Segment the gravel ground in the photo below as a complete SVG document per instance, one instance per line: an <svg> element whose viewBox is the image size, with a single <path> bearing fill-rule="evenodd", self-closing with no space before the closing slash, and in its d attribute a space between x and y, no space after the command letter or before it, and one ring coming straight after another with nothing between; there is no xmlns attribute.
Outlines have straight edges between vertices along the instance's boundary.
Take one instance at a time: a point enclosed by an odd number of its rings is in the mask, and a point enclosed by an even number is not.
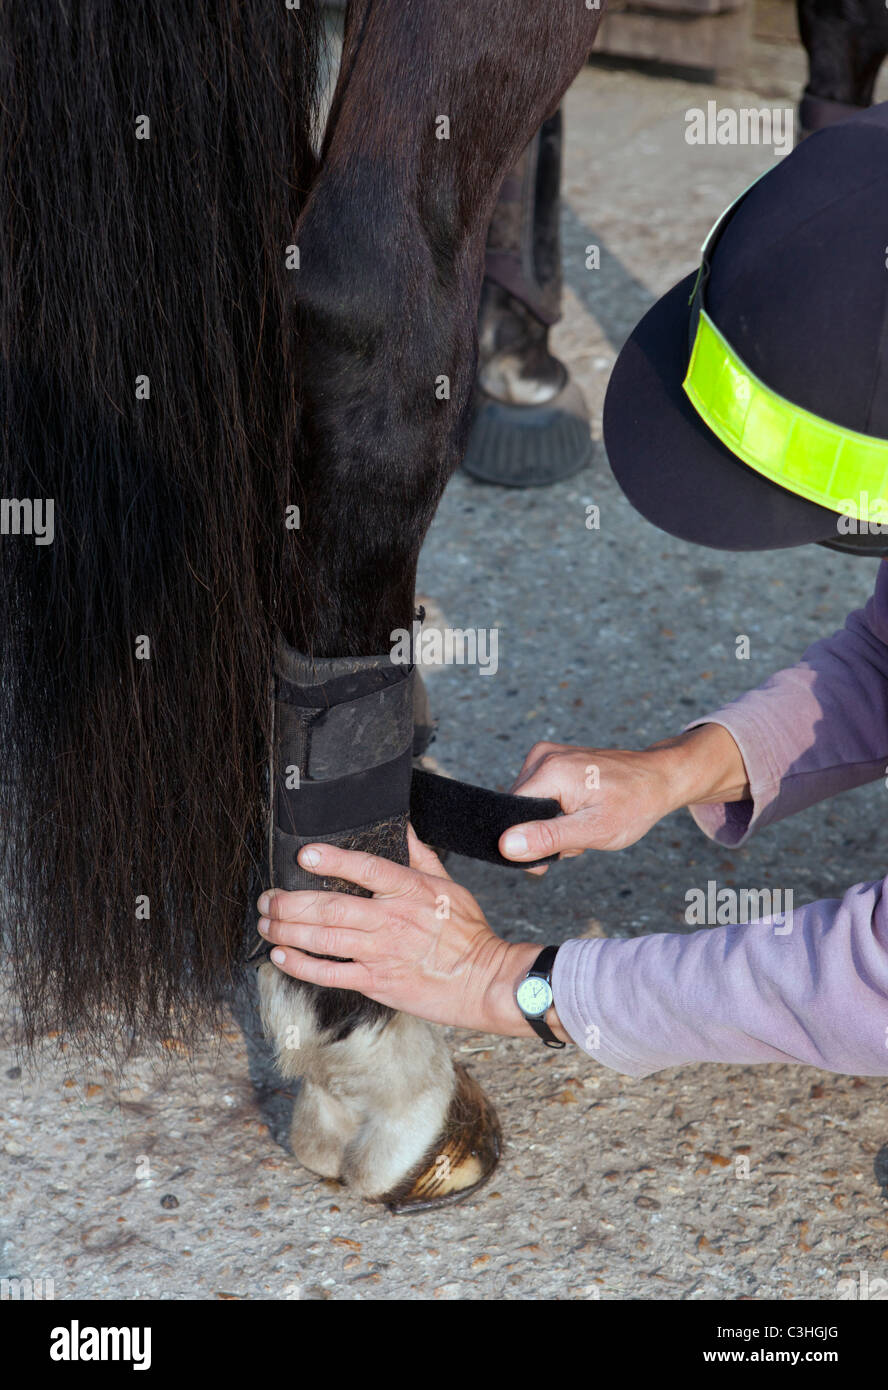
<svg viewBox="0 0 888 1390"><path fill-rule="evenodd" d="M635 1081L611 1073L575 1050L546 1054L537 1043L452 1033L453 1048L496 1100L507 1138L506 1155L492 1184L467 1207L395 1218L300 1169L281 1146L289 1099L273 1076L246 999L222 1036L190 1061L172 1049L164 1067L138 1056L117 1076L102 1064L46 1055L38 1072L23 1070L8 1044L0 1050L0 1275L53 1279L56 1298L205 1299L832 1299L842 1278L888 1274L888 1208L873 1178L873 1158L888 1136L882 1083L790 1067L694 1066ZM809 641L832 630L870 590L875 565L818 550L790 555L728 556L672 541L632 515L608 473L600 442L591 469L576 480L539 492L503 492L458 475L449 487L423 553L420 587L452 627L499 627L499 670L492 678L458 666L434 671L428 684L440 725L434 752L445 770L505 789L538 739L634 747L665 735L797 657ZM598 439L601 400L615 352L646 305L695 265L700 240L721 209L774 156L756 147L690 147L683 140L689 106L762 104L755 95L597 67L583 72L568 97L565 229L566 314L555 341L593 405ZM885 788L880 783L808 811L731 854L705 841L685 814L670 818L630 851L566 862L540 882L461 859L451 861L453 873L479 896L496 928L512 940L546 940L684 929L685 892L707 884L793 888L797 904L883 874ZM601 270L585 270L584 247L601 246ZM601 507L601 531L584 527L588 504ZM735 659L737 635L750 636L750 660Z"/></svg>

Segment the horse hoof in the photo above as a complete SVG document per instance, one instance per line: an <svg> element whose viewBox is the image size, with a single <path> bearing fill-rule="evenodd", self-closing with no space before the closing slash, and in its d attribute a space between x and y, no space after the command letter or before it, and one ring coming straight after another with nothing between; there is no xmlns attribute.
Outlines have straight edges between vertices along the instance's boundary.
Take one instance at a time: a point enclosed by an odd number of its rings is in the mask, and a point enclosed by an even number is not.
<svg viewBox="0 0 888 1390"><path fill-rule="evenodd" d="M456 1087L439 1141L432 1145L416 1168L397 1187L379 1198L395 1214L403 1214L455 1204L468 1198L487 1182L496 1168L502 1149L501 1130L496 1112L479 1085L462 1066L455 1064Z"/></svg>
<svg viewBox="0 0 888 1390"><path fill-rule="evenodd" d="M480 481L502 486L527 487L550 485L574 475L589 464L592 454L592 443L587 409L580 387L570 379L552 400L539 404L517 404L504 402L479 391L476 412L463 463L464 470Z"/></svg>

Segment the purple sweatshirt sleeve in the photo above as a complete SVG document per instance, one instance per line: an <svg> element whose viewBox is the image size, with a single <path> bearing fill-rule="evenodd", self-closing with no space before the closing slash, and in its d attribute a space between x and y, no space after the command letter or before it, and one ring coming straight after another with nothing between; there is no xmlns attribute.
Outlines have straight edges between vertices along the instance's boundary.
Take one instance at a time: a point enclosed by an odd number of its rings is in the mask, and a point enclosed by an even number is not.
<svg viewBox="0 0 888 1390"><path fill-rule="evenodd" d="M826 900L798 908L788 916L685 934L659 934L631 940L570 940L559 951L552 980L560 1021L576 1043L603 1064L638 1077L668 1066L692 1062L805 1062L826 1070L861 1075L888 1075L888 904L885 881L855 885L839 900ZM757 828L825 798L884 775L888 760L888 564L881 564L873 598L864 609L850 615L843 630L809 648L801 661L698 723L717 722L728 729L742 751L752 794L747 802L693 808L694 817L707 835L726 845L739 845Z"/></svg>
<svg viewBox="0 0 888 1390"><path fill-rule="evenodd" d="M691 813L704 832L719 843L733 848L743 843L753 831L829 797L884 776L888 770L888 562L880 564L874 593L865 608L852 613L841 630L811 646L797 665L781 671L735 701L686 727L714 721L730 731L743 757L753 794L748 801L691 808Z"/></svg>

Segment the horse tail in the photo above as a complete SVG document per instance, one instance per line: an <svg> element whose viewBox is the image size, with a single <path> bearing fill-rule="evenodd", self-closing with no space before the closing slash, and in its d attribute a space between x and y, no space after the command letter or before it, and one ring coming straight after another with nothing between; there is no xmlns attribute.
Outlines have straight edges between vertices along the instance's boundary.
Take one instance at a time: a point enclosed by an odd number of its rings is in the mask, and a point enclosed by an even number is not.
<svg viewBox="0 0 888 1390"><path fill-rule="evenodd" d="M299 422L290 323L293 229L315 172L313 137L321 79L321 17L316 1L221 0L217 3L87 0L71 5L0 0L0 415L2 483L0 553L0 910L24 1042L61 1028L104 1046L124 1028L149 1041L216 1023L219 1002L242 957L245 917L263 852L270 668L283 574L292 564L287 507Z"/></svg>

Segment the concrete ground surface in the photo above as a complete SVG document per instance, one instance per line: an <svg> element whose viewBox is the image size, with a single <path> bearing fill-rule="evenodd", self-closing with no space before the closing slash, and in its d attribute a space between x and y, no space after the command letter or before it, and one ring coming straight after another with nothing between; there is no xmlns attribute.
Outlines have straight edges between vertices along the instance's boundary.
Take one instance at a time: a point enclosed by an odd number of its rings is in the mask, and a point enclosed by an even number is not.
<svg viewBox="0 0 888 1390"><path fill-rule="evenodd" d="M451 1032L453 1048L495 1100L508 1144L492 1184L466 1206L396 1218L307 1173L281 1147L287 1108L245 1005L221 1037L190 1061L172 1046L165 1070L137 1055L118 1076L101 1063L46 1056L38 1073L22 1068L5 1034L0 1066L0 1275L53 1279L56 1298L108 1299L834 1299L840 1279L888 1275L888 1206L873 1178L873 1156L888 1139L888 1105L882 1080L834 1076L798 1066L693 1066L634 1081L607 1070L574 1048L555 1054L532 1042ZM565 317L554 338L592 405L597 446L592 468L560 487L520 493L487 488L460 474L450 484L422 554L420 588L451 627L499 628L498 673L451 665L431 673L428 686L440 726L433 752L446 771L504 790L537 739L634 748L668 734L792 660L867 597L876 566L822 551L738 556L692 547L663 536L631 512L609 474L600 441L600 408L613 358L630 328L655 297L695 266L702 237L725 204L775 157L760 147L688 146L684 113L694 105L762 105L761 96L602 67L585 69L568 95L565 197ZM706 885L792 888L798 904L883 875L887 790L879 783L785 821L739 852L712 846L681 813L621 855L588 855L557 866L542 880L455 858L449 868L480 899L496 929L511 940L558 941L584 934L627 936L684 927L685 893ZM601 247L601 269L585 269L585 247ZM601 507L600 531L584 525L590 504ZM750 659L736 659L735 640L750 638Z"/></svg>

